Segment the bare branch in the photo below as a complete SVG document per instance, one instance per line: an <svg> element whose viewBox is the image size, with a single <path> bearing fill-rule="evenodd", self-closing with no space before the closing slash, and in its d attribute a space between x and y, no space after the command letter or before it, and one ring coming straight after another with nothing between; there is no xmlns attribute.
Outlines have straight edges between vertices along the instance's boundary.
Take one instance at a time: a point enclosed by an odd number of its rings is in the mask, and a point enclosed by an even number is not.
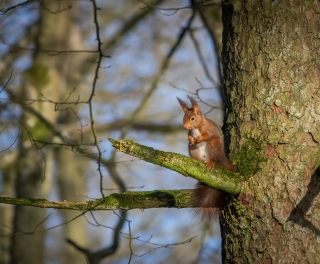
<svg viewBox="0 0 320 264"><path fill-rule="evenodd" d="M15 5L11 6L7 8L1 8L0 11L0 15L4 15L11 10L18 8L18 7L26 5L31 3L32 2L39 1L37 0L28 0L23 2L22 2Z"/></svg>
<svg viewBox="0 0 320 264"><path fill-rule="evenodd" d="M13 68L12 67L11 72L9 78L6 83L1 90L0 92L1 94L3 90L6 89L6 88L12 77L13 72Z"/></svg>
<svg viewBox="0 0 320 264"><path fill-rule="evenodd" d="M40 6L45 10L51 14L55 15L68 10L72 8L72 6L68 6L64 8L61 8L60 5L61 4L59 0L58 5L58 9L55 11L53 11L45 6L43 2L44 1L38 1Z"/></svg>
<svg viewBox="0 0 320 264"><path fill-rule="evenodd" d="M153 8L164 11L174 11L176 12L180 10L187 9L194 9L202 6L215 5L221 5L222 3L222 1L221 0L215 1L208 1L203 3L197 4L190 6L175 7L171 8L162 8L158 6L147 3L146 1L141 0L139 1L145 4L145 7L144 7L140 9Z"/></svg>
<svg viewBox="0 0 320 264"><path fill-rule="evenodd" d="M141 131L158 132L160 133L171 134L171 133L185 131L185 130L182 125L175 125L154 123L152 122L134 121L132 124L131 129L133 129ZM124 128L125 126L129 121L128 119L118 119L109 123L101 124L96 125L96 131L111 131L120 130ZM86 133L85 129L83 132Z"/></svg>
<svg viewBox="0 0 320 264"><path fill-rule="evenodd" d="M220 90L221 84L218 82L214 80L214 79L209 72L209 70L205 61L204 57L202 56L200 46L197 40L194 35L193 31L191 30L189 30L189 33L192 41L195 47L196 51L197 54L201 65L202 65L204 72L207 77L212 83L214 85Z"/></svg>
<svg viewBox="0 0 320 264"><path fill-rule="evenodd" d="M210 35L213 42L213 48L216 55L216 65L218 69L220 86L217 87L220 91L224 104L225 100L225 93L223 85L223 75L221 59L222 45L222 19L221 8L214 6L210 6L206 7L199 7L198 11L204 24ZM195 5L202 3L200 0L192 0L191 2ZM229 4L229 0L222 3L225 4Z"/></svg>
<svg viewBox="0 0 320 264"><path fill-rule="evenodd" d="M88 53L95 54L99 52L96 50L59 50L45 49L29 48L21 46L11 43L7 42L2 39L1 38L0 43L10 47L10 48L14 48L14 52L20 51L20 50L32 52L45 53L49 56L57 56L62 54L71 53ZM111 56L103 55L106 57L110 57Z"/></svg>
<svg viewBox="0 0 320 264"><path fill-rule="evenodd" d="M92 0L94 22L96 34L97 46L98 54L99 54L97 63L93 80L91 93L89 99L88 99L91 128L92 133L94 141L94 144L98 152L98 158L97 162L98 166L98 170L100 177L100 192L102 196L103 197L104 197L103 188L103 175L101 169L101 163L100 163L102 156L102 152L98 143L97 133L96 132L94 124L93 107L92 102L94 94L95 96L96 87L99 76L99 72L101 65L103 57L106 57L103 55L102 46L102 42L100 36L100 30L97 11L100 10L97 6L96 1Z"/></svg>
<svg viewBox="0 0 320 264"><path fill-rule="evenodd" d="M115 252L118 248L119 244L119 239L122 234L120 231L123 225L126 220L125 218L126 216L126 211L122 211L117 224L115 228L114 229L113 241L111 245L103 249L93 252L92 252L88 249L82 247L77 244L77 243L70 239L65 240L73 246L78 250L83 253L85 254L87 259L90 264L99 264L101 259L102 259L115 253ZM90 212L91 214L98 226L100 225L94 217L92 213L93 212Z"/></svg>
<svg viewBox="0 0 320 264"><path fill-rule="evenodd" d="M129 121L123 129L123 131L120 137L120 138L124 138L128 130L132 125L135 119L141 110L145 105L149 99L156 89L161 76L162 76L168 67L169 65L170 60L174 53L175 52L182 41L186 33L190 27L195 16L195 12L193 11L186 25L181 31L176 41L169 51L168 54L162 63L161 67L158 74L157 75L154 79L151 85L151 86L140 103L138 108L134 111L129 120Z"/></svg>
<svg viewBox="0 0 320 264"><path fill-rule="evenodd" d="M0 151L0 153L4 152L8 150L16 143L19 138L20 134L20 130L19 128L17 135L14 140L11 144L9 144L11 145L6 148ZM6 127L4 129L8 126L6 124ZM0 133L1 135L2 130Z"/></svg>

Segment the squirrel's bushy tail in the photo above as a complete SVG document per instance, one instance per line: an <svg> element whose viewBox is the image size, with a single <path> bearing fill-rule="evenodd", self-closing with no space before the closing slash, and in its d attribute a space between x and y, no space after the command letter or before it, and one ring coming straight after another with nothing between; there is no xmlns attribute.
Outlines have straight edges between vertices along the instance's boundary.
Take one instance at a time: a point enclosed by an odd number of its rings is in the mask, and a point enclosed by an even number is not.
<svg viewBox="0 0 320 264"><path fill-rule="evenodd" d="M219 217L220 211L224 204L225 198L225 192L208 186L204 183L198 182L194 191L193 192L191 200L191 206L195 216L199 217L203 220L211 220Z"/></svg>
<svg viewBox="0 0 320 264"><path fill-rule="evenodd" d="M219 217L221 210L225 203L225 199L226 193L223 191L210 187L204 183L198 182L194 191L191 198L191 205L193 208L194 215L201 218L203 220L211 220ZM218 166L219 165L230 171L235 171L235 168L231 162L226 159L218 162Z"/></svg>

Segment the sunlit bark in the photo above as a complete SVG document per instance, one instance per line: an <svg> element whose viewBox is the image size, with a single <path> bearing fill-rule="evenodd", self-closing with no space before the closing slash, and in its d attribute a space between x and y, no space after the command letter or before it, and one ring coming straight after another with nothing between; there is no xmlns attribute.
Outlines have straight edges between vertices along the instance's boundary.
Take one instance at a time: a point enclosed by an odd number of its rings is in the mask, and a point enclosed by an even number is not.
<svg viewBox="0 0 320 264"><path fill-rule="evenodd" d="M247 157L261 155L266 158L261 161L255 173L248 173L249 182L240 197L240 201L232 198L222 216L223 256L225 263L319 263L319 222L319 174L316 170L320 163L319 82L320 65L317 56L320 42L318 37L320 16L318 3L313 1L226 1L223 5L223 21L224 25L223 46L223 62L224 76L229 100L226 102L228 134L231 142L230 149L239 169L244 175L250 162Z"/></svg>

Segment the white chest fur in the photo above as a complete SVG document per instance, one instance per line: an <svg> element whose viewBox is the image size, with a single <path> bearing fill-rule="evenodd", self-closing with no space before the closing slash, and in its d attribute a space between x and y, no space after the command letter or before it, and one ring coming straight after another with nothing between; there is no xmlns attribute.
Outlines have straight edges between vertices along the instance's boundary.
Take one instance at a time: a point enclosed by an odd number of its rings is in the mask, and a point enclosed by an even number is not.
<svg viewBox="0 0 320 264"><path fill-rule="evenodd" d="M199 129L192 129L191 132L191 136L195 139L196 139L200 136L200 132Z"/></svg>
<svg viewBox="0 0 320 264"><path fill-rule="evenodd" d="M208 160L207 146L207 142L203 141L195 145L196 149L193 151L197 151L199 156L205 161ZM193 129L190 131L191 136L195 139L196 139L200 136L200 132L199 129Z"/></svg>

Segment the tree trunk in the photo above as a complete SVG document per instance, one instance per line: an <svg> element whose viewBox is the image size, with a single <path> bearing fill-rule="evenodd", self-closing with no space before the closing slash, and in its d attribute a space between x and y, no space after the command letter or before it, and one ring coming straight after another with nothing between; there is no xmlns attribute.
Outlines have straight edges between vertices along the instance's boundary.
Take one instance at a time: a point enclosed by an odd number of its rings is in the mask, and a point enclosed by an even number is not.
<svg viewBox="0 0 320 264"><path fill-rule="evenodd" d="M226 1L223 5L223 21L224 25L222 57L227 96L226 106L228 139L233 157L239 171L247 182L238 199L231 197L224 211L221 224L223 240L223 263L320 263L320 223L319 194L320 188L319 173L316 169L319 165L320 122L319 93L320 67L317 58L320 45L319 34L320 30L319 7L317 1L231 1Z"/></svg>
<svg viewBox="0 0 320 264"><path fill-rule="evenodd" d="M42 7L40 14L39 29L36 50L34 54L34 59L32 67L25 72L23 76L22 86L20 97L21 101L29 99L44 99L42 95L53 101L59 101L60 92L65 83L65 69L63 58L56 56L49 56L41 51L46 49L63 50L68 39L69 34L68 29L69 18L67 13L63 12L59 14L52 14L47 11L54 11L58 6L57 2L52 4L48 1L42 1ZM21 119L21 128L22 132L19 141L19 154L16 169L16 194L17 198L24 198L28 197L41 198L46 198L50 191L52 182L53 162L53 149L49 147L41 148L42 145L32 142L32 139L47 142L51 141L53 134L36 117L23 112ZM14 221L14 233L25 232L29 233L12 236L11 253L11 263L31 263L36 264L44 263L45 245L45 232L38 231L45 229L47 211L36 208L29 208L22 206L17 206L15 210ZM53 105L49 103L41 101L36 101L29 105L39 111L46 120L55 125L57 118L58 111L53 112Z"/></svg>

